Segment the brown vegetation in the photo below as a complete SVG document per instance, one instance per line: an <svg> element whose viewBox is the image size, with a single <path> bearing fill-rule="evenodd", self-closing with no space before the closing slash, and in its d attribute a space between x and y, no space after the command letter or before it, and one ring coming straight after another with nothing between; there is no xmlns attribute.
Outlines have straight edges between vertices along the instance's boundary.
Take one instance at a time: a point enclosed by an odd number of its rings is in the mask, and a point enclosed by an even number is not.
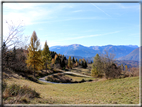
<svg viewBox="0 0 142 107"><path fill-rule="evenodd" d="M130 68L128 72L128 70L122 71L122 74L124 78L127 77L132 77L139 76L139 68L138 68L132 67L134 68Z"/></svg>
<svg viewBox="0 0 142 107"><path fill-rule="evenodd" d="M33 90L27 86L26 85L22 86L15 84L13 84L9 86L8 87L5 81L4 80L2 86L3 84L3 91L2 89L3 93L3 99L4 103L13 104L24 103L28 103L31 101L28 99L32 99L35 98L40 97L39 93L38 93L34 90Z"/></svg>
<svg viewBox="0 0 142 107"><path fill-rule="evenodd" d="M47 81L56 82L61 83L59 82L64 83L71 83L72 81L72 79L60 73L56 74L55 74L47 77L46 79Z"/></svg>

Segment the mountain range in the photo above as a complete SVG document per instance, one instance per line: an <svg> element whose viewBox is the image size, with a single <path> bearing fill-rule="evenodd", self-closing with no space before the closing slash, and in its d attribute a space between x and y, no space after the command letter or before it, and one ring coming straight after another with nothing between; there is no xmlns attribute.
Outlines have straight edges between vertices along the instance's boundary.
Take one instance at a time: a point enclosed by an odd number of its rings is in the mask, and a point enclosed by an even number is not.
<svg viewBox="0 0 142 107"><path fill-rule="evenodd" d="M136 45L113 45L97 46L91 46L89 47L78 44L71 44L73 45L59 46L53 46L49 48L51 50L49 51L54 51L59 54L59 53L64 55L68 57L71 56L75 56L80 58L91 59L89 58L93 59L93 58L97 53L99 54L103 54L106 50L109 53L113 53L115 55L115 59L122 60L133 60L138 61L139 59L139 47Z"/></svg>
<svg viewBox="0 0 142 107"><path fill-rule="evenodd" d="M138 48L137 48L127 55L122 57L119 57L118 60L128 60L139 61L139 53L141 47L141 50L142 48L141 46L140 48Z"/></svg>

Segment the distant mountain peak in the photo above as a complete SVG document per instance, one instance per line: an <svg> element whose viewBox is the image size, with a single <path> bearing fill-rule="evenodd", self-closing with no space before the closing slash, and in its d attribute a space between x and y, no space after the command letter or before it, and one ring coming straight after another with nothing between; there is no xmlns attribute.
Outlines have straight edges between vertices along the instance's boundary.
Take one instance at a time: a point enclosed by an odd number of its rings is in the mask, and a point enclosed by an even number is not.
<svg viewBox="0 0 142 107"><path fill-rule="evenodd" d="M69 46L78 46L76 47L80 46L84 46L80 44L72 44Z"/></svg>
<svg viewBox="0 0 142 107"><path fill-rule="evenodd" d="M127 55L137 48L139 46L135 45L112 45L108 44L110 45L98 46L89 46L89 47L78 44L70 44L72 45L60 46L54 46L49 48L51 49L49 50L54 51L58 53L70 56L70 55L74 56L89 57L93 57L98 53L104 53L104 51L107 51L111 53L112 52L116 55L115 58L117 58L122 57Z"/></svg>

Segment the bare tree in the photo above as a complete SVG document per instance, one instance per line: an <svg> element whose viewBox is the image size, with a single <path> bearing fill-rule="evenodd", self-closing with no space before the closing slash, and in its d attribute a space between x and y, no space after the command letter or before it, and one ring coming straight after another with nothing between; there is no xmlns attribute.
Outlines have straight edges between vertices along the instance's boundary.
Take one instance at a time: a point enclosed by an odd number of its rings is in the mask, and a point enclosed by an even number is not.
<svg viewBox="0 0 142 107"><path fill-rule="evenodd" d="M106 53L101 55L101 60L103 65L103 69L105 76L107 79L110 78L118 78L121 74L121 68L116 66L115 61L114 57L115 59L115 54L111 53L110 53L107 51L104 52Z"/></svg>
<svg viewBox="0 0 142 107"><path fill-rule="evenodd" d="M114 62L115 64L115 58L114 60L115 54L111 53L109 53L109 52L105 50L104 52L105 53L100 55L101 59L101 60L103 63L103 68L106 68L107 67L113 64ZM104 70L105 70L106 69L104 69Z"/></svg>
<svg viewBox="0 0 142 107"><path fill-rule="evenodd" d="M19 22L21 23L15 24L14 25L13 21L5 21L5 23L4 23L8 29L6 34L3 35L3 41L1 49L3 62L3 65L6 61L7 63L6 63L7 65L10 58L11 56L12 58L12 55L10 51L10 47L12 49L14 47L22 47L22 44L25 44L23 40L24 40L23 35L24 28L23 21Z"/></svg>
<svg viewBox="0 0 142 107"><path fill-rule="evenodd" d="M8 34L6 35L4 35L4 37L3 41L7 47L8 49L11 45L11 47L17 46L16 47L20 46L20 43L23 43L22 40L24 28L23 23L23 21L22 21L18 24L17 25L13 23L13 21L10 22L6 21L6 22L8 29Z"/></svg>

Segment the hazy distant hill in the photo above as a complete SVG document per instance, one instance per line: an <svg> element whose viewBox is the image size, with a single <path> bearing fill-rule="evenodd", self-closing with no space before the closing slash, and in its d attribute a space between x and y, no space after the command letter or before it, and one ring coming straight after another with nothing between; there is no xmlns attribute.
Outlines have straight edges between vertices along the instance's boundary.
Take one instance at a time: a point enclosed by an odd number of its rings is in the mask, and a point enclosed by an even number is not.
<svg viewBox="0 0 142 107"><path fill-rule="evenodd" d="M127 60L116 60L116 63L119 67L122 63L125 67L126 64L128 67L128 68L133 67L139 67L139 61Z"/></svg>
<svg viewBox="0 0 142 107"><path fill-rule="evenodd" d="M105 52L105 50L111 53L113 53L117 56L114 58L117 58L122 57L127 55L138 47L137 45L120 45L116 46L114 45L98 46L92 46L88 47L78 44L72 44L74 45L62 46L56 46L50 47L50 50L53 51L58 52L56 53L60 54L58 53L63 54L66 56L74 56L87 57L85 58L90 57L94 57L97 53L100 54Z"/></svg>
<svg viewBox="0 0 142 107"><path fill-rule="evenodd" d="M128 60L139 61L139 50L140 48L137 48L136 49L132 51L132 52L125 56L118 58L118 60ZM141 46L141 50L142 48Z"/></svg>

